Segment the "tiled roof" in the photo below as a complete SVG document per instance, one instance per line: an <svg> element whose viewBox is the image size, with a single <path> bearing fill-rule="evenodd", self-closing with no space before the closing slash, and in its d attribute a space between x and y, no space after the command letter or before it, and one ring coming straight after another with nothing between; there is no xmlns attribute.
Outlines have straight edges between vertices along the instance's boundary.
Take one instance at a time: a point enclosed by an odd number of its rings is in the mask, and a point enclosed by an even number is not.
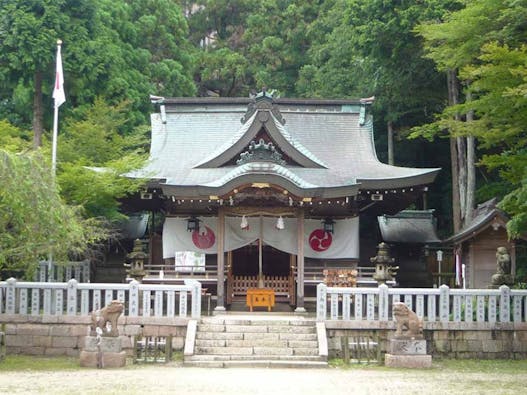
<svg viewBox="0 0 527 395"><path fill-rule="evenodd" d="M461 230L444 241L446 243L452 243L456 244L461 243L468 239L473 237L491 225L495 222L496 226L505 227L508 220L507 215L502 211L496 207L496 197L483 203L479 204L473 212L471 221L464 226Z"/></svg>
<svg viewBox="0 0 527 395"><path fill-rule="evenodd" d="M269 109L259 109L243 123L240 122L251 102L246 99L167 99L163 101L165 112L151 114L152 135L150 159L146 167L134 175L163 180L167 186L219 188L222 182L232 181L238 176L248 176L248 168L220 162L226 158L236 157L247 148L251 134L259 125L260 114L267 110L266 128L283 142L273 141L278 148L296 162L280 168L274 166L269 174L281 175L302 189L314 186L320 189L329 188L352 187L358 192L359 183L361 188L402 188L432 183L439 169L421 169L391 166L380 162L377 158L374 146L372 124L370 116L364 124L359 124L360 103L353 101L290 100L280 99L273 101L273 111L277 108L285 124Z"/></svg>

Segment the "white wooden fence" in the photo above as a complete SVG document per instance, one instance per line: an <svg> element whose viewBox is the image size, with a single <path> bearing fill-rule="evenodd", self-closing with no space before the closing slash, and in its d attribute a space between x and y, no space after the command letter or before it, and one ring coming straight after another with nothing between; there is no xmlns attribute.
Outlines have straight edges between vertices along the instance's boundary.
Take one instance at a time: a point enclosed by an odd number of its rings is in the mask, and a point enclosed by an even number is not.
<svg viewBox="0 0 527 395"><path fill-rule="evenodd" d="M89 315L91 311L99 309L107 305L113 300L118 300L124 303L125 307L124 315L135 316L173 317L177 316L184 317L188 315L188 303L190 302L190 315L194 318L199 318L201 313L201 283L194 280L185 280L185 285L173 285L141 284L134 280L128 284L100 283L80 283L73 279L66 282L18 282L13 277L0 283L0 314L45 315Z"/></svg>
<svg viewBox="0 0 527 395"><path fill-rule="evenodd" d="M487 322L491 323L500 322L527 322L527 290L512 290L506 286L502 286L498 289L451 289L444 284L438 288L390 288L384 284L376 288L348 288L328 287L322 283L317 286L317 320L354 320L387 321L391 318L391 307L394 302L403 302L423 320L431 322Z"/></svg>
<svg viewBox="0 0 527 395"><path fill-rule="evenodd" d="M49 261L40 261L37 268L34 278L35 281L44 282L66 282L74 278L79 282L88 283L90 282L90 260L85 260L83 261L71 262L61 265L53 263L49 264Z"/></svg>

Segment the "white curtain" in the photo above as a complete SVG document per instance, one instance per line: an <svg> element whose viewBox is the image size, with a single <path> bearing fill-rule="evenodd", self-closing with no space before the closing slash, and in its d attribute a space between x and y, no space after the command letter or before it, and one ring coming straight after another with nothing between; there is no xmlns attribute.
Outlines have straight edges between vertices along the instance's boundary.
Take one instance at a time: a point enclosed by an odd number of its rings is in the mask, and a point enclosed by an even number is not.
<svg viewBox="0 0 527 395"><path fill-rule="evenodd" d="M304 225L304 256L310 258L324 258L331 259L359 257L359 217L335 221L333 234L324 233L322 229L322 221L306 219ZM198 233L186 232L187 222L186 218L166 218L163 230L163 258L170 258L175 256L176 251L191 251L212 254L217 254L217 217L200 217L200 228ZM281 251L297 255L297 218L284 218L285 229L279 231L276 227L277 217L263 217L263 242ZM240 228L241 217L225 217L225 251L235 250L251 243L259 238L260 232L260 217L247 217L249 228L245 229Z"/></svg>

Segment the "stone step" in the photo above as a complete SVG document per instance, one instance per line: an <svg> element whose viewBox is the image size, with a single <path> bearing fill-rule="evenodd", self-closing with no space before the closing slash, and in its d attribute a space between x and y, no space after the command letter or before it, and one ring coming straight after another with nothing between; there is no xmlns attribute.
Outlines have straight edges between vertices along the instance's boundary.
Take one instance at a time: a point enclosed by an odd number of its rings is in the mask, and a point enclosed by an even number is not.
<svg viewBox="0 0 527 395"><path fill-rule="evenodd" d="M199 330L196 334L196 339L213 340L243 340L244 338L244 334L242 333L237 333L215 332L199 332ZM258 336L266 335L268 334L261 334ZM280 337L274 337L277 339Z"/></svg>
<svg viewBox="0 0 527 395"><path fill-rule="evenodd" d="M315 321L295 318L288 318L260 317L256 319L241 317L215 317L205 318L198 322L194 350L194 355L187 355L184 359L184 365L210 367L251 367L255 366L270 367L327 367L327 357L319 356L317 335Z"/></svg>
<svg viewBox="0 0 527 395"><path fill-rule="evenodd" d="M279 333L244 333L243 336L243 340L276 340L276 341L280 340L280 336Z"/></svg>
<svg viewBox="0 0 527 395"><path fill-rule="evenodd" d="M216 355L254 355L253 347L205 347L195 346L195 351L194 349L195 354Z"/></svg>
<svg viewBox="0 0 527 395"><path fill-rule="evenodd" d="M306 334L298 333L278 333L279 337L277 337L281 340L287 340L306 341L317 341L317 334L315 333ZM274 333L272 334L268 334L270 335L274 335Z"/></svg>
<svg viewBox="0 0 527 395"><path fill-rule="evenodd" d="M204 324L223 325L241 325L264 326L313 326L317 322L313 320L297 319L269 319L265 318L255 319L227 318L223 317L211 317L207 318L203 318L202 321Z"/></svg>
<svg viewBox="0 0 527 395"><path fill-rule="evenodd" d="M197 327L197 331L200 332L225 332L225 325L221 324L206 324L198 323Z"/></svg>
<svg viewBox="0 0 527 395"><path fill-rule="evenodd" d="M314 326L269 326L268 328L268 332L271 333L284 333L305 334L316 334L316 327Z"/></svg>
<svg viewBox="0 0 527 395"><path fill-rule="evenodd" d="M195 345L195 355L255 355L276 356L285 355L289 356L293 355L300 356L318 356L318 348L292 348L284 347L262 346L243 346L233 347L229 346L201 345Z"/></svg>
<svg viewBox="0 0 527 395"><path fill-rule="evenodd" d="M288 340L287 343L287 347L295 349L300 348L311 348L318 349L318 341L314 340L315 341L295 340Z"/></svg>
<svg viewBox="0 0 527 395"><path fill-rule="evenodd" d="M297 326L275 325L270 326L258 325L229 325L207 324L198 324L197 329L198 332L211 332L220 333L224 332L231 333L283 333L306 334L316 334L316 328L312 326Z"/></svg>
<svg viewBox="0 0 527 395"><path fill-rule="evenodd" d="M264 339L198 339L196 341L196 346L211 347L276 347L299 348L318 348L318 342L315 340L292 340Z"/></svg>
<svg viewBox="0 0 527 395"><path fill-rule="evenodd" d="M251 368L255 367L266 368L293 368L297 369L304 368L308 369L323 368L328 368L328 363L324 361L299 361L277 360L258 360L246 361L234 360L232 361L193 361L185 362L186 366L206 368L240 368L244 367Z"/></svg>
<svg viewBox="0 0 527 395"><path fill-rule="evenodd" d="M293 348L293 355L304 356L317 356L319 351L318 352L318 348Z"/></svg>
<svg viewBox="0 0 527 395"><path fill-rule="evenodd" d="M253 347L257 346L272 347L288 347L288 341L286 340L271 339L269 340L262 339L240 340L226 340L222 339L218 340L204 339L197 339L195 343L196 347Z"/></svg>
<svg viewBox="0 0 527 395"><path fill-rule="evenodd" d="M291 332L283 333L274 332L272 333L257 333L251 332L247 333L237 332L210 332L198 331L196 334L196 339L221 340L284 340L307 341L316 341L317 337L316 333L307 333L309 334Z"/></svg>
<svg viewBox="0 0 527 395"><path fill-rule="evenodd" d="M253 347L253 351L255 355L271 356L280 355L286 356L293 355L294 353L293 349L288 348L284 347Z"/></svg>
<svg viewBox="0 0 527 395"><path fill-rule="evenodd" d="M326 361L326 359L317 355L315 356L282 355L214 355L209 355L201 355L185 356L184 362L199 361L233 361L237 360L242 361L275 360L294 361Z"/></svg>

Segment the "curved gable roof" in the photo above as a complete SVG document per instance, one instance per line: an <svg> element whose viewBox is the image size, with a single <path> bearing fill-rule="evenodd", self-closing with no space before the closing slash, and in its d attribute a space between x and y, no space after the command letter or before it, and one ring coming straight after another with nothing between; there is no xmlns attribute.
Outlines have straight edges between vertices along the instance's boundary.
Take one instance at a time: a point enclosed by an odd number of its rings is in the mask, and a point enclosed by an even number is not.
<svg viewBox="0 0 527 395"><path fill-rule="evenodd" d="M366 113L363 103L349 100L323 100L283 99L271 100L267 97L257 101L244 98L185 98L165 99L158 103L161 107L159 112L151 115L152 132L150 160L144 168L128 176L135 177L148 177L173 195L194 196L204 193L214 195L248 182L265 182L278 184L300 196L354 196L364 189L383 189L404 188L432 183L439 170L392 166L379 161L375 152L371 116ZM260 137L265 132L278 152L289 158L289 163L278 163L274 158L258 159L258 155L236 164L239 154L246 152L251 141ZM260 166L258 171L242 166L248 163ZM264 167L272 164L281 164L277 167Z"/></svg>
<svg viewBox="0 0 527 395"><path fill-rule="evenodd" d="M196 165L195 168L213 168L220 167L231 161L242 152L246 149L250 142L255 140L260 130L264 129L279 149L287 155L295 162L303 167L320 168L327 168L327 165L298 141L288 132L283 119L278 109L274 106L270 106L261 99L256 104L254 109L250 107L247 113L242 119L243 124L233 136L220 147L203 160Z"/></svg>

